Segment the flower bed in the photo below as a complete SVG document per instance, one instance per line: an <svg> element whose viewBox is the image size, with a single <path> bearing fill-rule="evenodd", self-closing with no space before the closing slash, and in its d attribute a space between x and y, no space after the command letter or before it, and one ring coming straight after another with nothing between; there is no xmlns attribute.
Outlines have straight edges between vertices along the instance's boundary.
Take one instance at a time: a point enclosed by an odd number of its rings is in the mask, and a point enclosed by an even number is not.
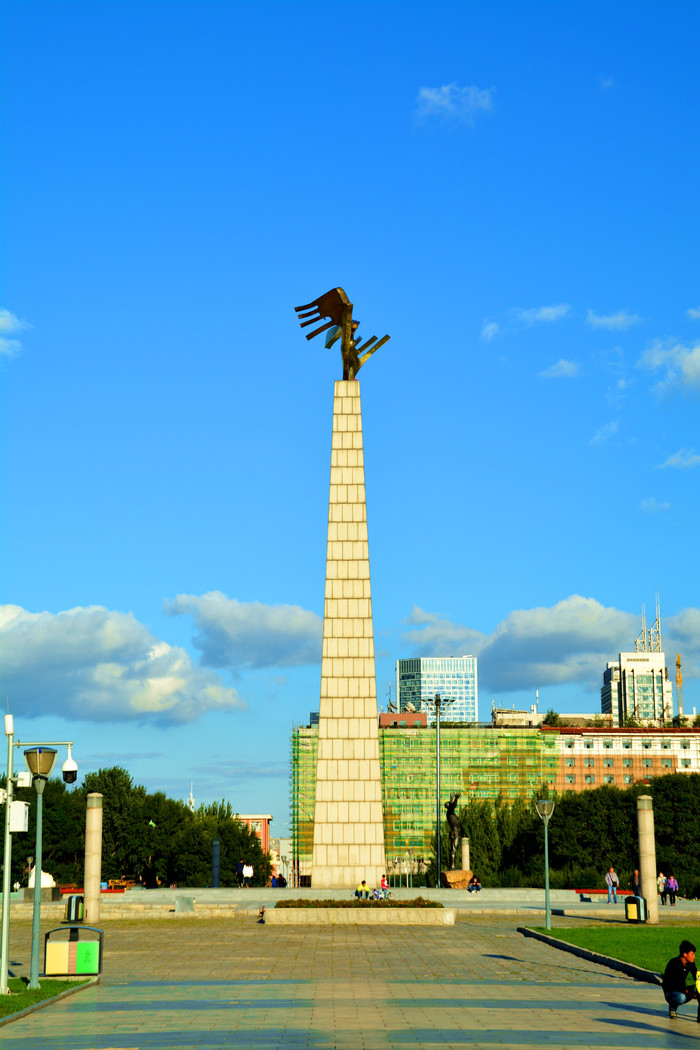
<svg viewBox="0 0 700 1050"><path fill-rule="evenodd" d="M358 899L338 900L314 900L310 899L282 900L276 902L275 909L379 909L395 908L404 909L410 908L431 909L443 909L443 903L418 897L410 900L362 900Z"/></svg>

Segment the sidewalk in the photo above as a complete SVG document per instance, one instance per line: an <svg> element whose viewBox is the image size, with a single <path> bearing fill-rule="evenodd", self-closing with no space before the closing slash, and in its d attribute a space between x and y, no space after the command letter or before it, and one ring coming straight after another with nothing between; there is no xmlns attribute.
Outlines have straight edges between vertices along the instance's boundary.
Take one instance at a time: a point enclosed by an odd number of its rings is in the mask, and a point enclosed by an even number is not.
<svg viewBox="0 0 700 1050"><path fill-rule="evenodd" d="M0 1030L3 1050L161 1050L240 1048L379 1050L386 1048L480 1047L499 1050L539 1047L609 1050L677 1050L696 1044L700 1032L693 1009L679 1011L679 1019L671 1023L660 990L518 935L510 919L463 918L453 928L284 927L260 925L253 919L113 922L106 930L104 982ZM22 961L21 973L28 969L30 923L18 923L12 932L12 959Z"/></svg>

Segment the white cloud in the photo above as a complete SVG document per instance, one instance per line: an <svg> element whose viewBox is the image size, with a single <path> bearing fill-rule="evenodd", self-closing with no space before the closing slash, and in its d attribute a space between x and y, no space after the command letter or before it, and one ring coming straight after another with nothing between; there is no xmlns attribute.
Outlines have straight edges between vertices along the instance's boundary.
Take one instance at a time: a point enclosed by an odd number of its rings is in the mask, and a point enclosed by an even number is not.
<svg viewBox="0 0 700 1050"><path fill-rule="evenodd" d="M500 327L498 323L484 320L481 333L481 338L486 341L491 341L500 331Z"/></svg>
<svg viewBox="0 0 700 1050"><path fill-rule="evenodd" d="M617 86L613 78L611 77L599 77L599 83L602 90L609 90Z"/></svg>
<svg viewBox="0 0 700 1050"><path fill-rule="evenodd" d="M512 611L489 635L415 608L402 639L410 646L410 656L436 656L477 655L479 662L479 683L482 693L495 693L572 683L583 683L597 689L602 683L602 674L608 661L614 660L620 652L632 649L640 628L639 616L600 604L596 599L573 595L552 606ZM664 643L667 652L683 651L690 677L697 674L697 662L700 657L700 609L690 608L678 615L664 620Z"/></svg>
<svg viewBox="0 0 700 1050"><path fill-rule="evenodd" d="M9 357L18 354L22 349L22 345L20 341L16 339L8 339L5 335L13 334L31 327L30 324L19 319L6 308L0 308L0 356L5 356Z"/></svg>
<svg viewBox="0 0 700 1050"><path fill-rule="evenodd" d="M416 100L417 105L416 114L419 119L435 117L472 123L476 112L492 110L493 104L493 89L480 89L474 85L459 87L455 82L438 88L421 87Z"/></svg>
<svg viewBox="0 0 700 1050"><path fill-rule="evenodd" d="M700 341L690 346L657 340L642 355L638 365L653 371L661 370L662 378L655 388L661 394L677 389L693 392L700 392Z"/></svg>
<svg viewBox="0 0 700 1050"><path fill-rule="evenodd" d="M28 717L50 713L98 722L131 720L165 723L188 722L211 710L230 710L246 707L234 689L223 685L216 673L193 666L187 651L160 641L131 614L116 612L97 606L73 609L57 613L30 613L17 606L0 606L0 641L3 653L0 675L1 694L11 698L14 710Z"/></svg>
<svg viewBox="0 0 700 1050"><path fill-rule="evenodd" d="M596 315L593 310L588 309L587 320L589 325L594 328L603 328L611 330L624 330L635 324L642 322L643 318L635 314L630 314L627 309L622 310L615 314L611 315Z"/></svg>
<svg viewBox="0 0 700 1050"><path fill-rule="evenodd" d="M569 304L560 303L555 305L524 309L520 308L514 308L509 312L511 317L518 323L528 326L539 323L552 323L564 317L568 312L570 308Z"/></svg>
<svg viewBox="0 0 700 1050"><path fill-rule="evenodd" d="M577 376L580 371L579 365L575 362L564 359L560 359L559 361L548 368L540 372L539 376L546 379L557 378L572 378Z"/></svg>
<svg viewBox="0 0 700 1050"><path fill-rule="evenodd" d="M670 509L670 503L658 501L653 497L650 498L640 501L639 508L646 513L653 514L666 511Z"/></svg>
<svg viewBox="0 0 700 1050"><path fill-rule="evenodd" d="M322 621L319 616L298 606L282 605L269 606L258 602L244 603L229 598L220 592L210 592L200 596L182 594L164 604L164 611L170 615L190 614L193 618L198 632L192 642L202 653L202 664L212 667L244 668L286 667L321 662Z"/></svg>
<svg viewBox="0 0 700 1050"><path fill-rule="evenodd" d="M588 443L594 445L599 445L604 443L618 431L619 427L619 421L610 421L602 426L594 435Z"/></svg>
<svg viewBox="0 0 700 1050"><path fill-rule="evenodd" d="M659 465L659 469L669 468L686 469L700 466L700 454L697 454L694 449L683 448L673 454L663 463Z"/></svg>
<svg viewBox="0 0 700 1050"><path fill-rule="evenodd" d="M689 308L686 315L692 319L700 319L700 308Z"/></svg>

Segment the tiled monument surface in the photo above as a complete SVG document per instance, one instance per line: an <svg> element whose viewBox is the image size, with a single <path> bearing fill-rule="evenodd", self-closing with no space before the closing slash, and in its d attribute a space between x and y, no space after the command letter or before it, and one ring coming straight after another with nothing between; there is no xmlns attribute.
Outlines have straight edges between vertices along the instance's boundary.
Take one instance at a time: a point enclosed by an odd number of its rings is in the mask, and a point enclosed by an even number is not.
<svg viewBox="0 0 700 1050"><path fill-rule="evenodd" d="M313 888L354 887L364 878L370 887L377 886L385 869L384 839L378 741L378 726L363 453L360 388L356 380L335 382L331 463L317 773L314 830L312 881Z"/></svg>

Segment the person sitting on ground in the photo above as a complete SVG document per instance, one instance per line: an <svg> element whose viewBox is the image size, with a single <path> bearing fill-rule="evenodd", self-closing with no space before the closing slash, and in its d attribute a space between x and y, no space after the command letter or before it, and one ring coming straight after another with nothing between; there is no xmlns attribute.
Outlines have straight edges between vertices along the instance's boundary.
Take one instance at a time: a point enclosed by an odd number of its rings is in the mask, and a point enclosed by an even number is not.
<svg viewBox="0 0 700 1050"><path fill-rule="evenodd" d="M697 969L695 963L696 948L690 941L684 940L680 943L679 955L671 959L666 967L662 981L662 986L666 1000L669 1005L669 1018L676 1019L678 1006L699 998L698 991L695 985L686 985L688 973L697 982ZM700 1024L700 1006L697 1019Z"/></svg>
<svg viewBox="0 0 700 1050"><path fill-rule="evenodd" d="M478 892L482 889L481 884L476 875L473 875L467 887L469 892Z"/></svg>
<svg viewBox="0 0 700 1050"><path fill-rule="evenodd" d="M369 894L369 890L366 881L363 879L357 887L355 892L355 896L359 899L368 899Z"/></svg>

